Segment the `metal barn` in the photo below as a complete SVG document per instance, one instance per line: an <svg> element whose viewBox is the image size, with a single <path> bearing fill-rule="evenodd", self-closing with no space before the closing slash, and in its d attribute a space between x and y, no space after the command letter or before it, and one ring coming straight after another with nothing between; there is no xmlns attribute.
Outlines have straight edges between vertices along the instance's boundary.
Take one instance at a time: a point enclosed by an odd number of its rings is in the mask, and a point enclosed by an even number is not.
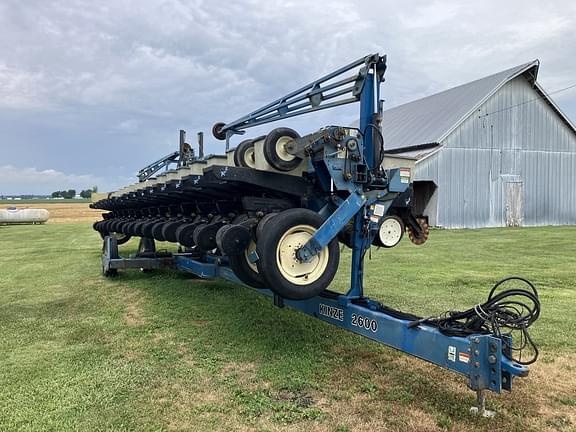
<svg viewBox="0 0 576 432"><path fill-rule="evenodd" d="M576 224L576 128L536 81L539 65L539 61L534 61L385 111L383 125L386 153L394 163L403 158L415 161L413 177L417 203L428 203L419 211L429 218L430 225L449 228L464 228Z"/></svg>

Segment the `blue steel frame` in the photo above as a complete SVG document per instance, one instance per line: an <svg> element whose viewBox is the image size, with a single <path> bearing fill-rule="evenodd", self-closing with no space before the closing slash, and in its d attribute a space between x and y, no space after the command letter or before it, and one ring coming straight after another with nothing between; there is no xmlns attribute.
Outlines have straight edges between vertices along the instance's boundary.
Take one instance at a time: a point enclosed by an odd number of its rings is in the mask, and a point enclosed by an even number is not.
<svg viewBox="0 0 576 432"><path fill-rule="evenodd" d="M527 376L528 368L512 361L503 354L503 344L501 339L488 335L476 335L465 338L444 335L437 328L423 324L411 326L411 321L395 318L379 310L379 303L366 299L360 303L354 302L349 295L332 294L296 301L283 299L282 304L336 326L366 337L455 372L467 377L469 387L474 390L488 390L499 393L503 390L511 390L512 378L516 376ZM215 258L202 262L177 253L174 257L174 265L178 269L206 279L221 278L243 285L229 267L221 263L220 259ZM274 298L275 294L270 289L258 289L247 287L263 295Z"/></svg>

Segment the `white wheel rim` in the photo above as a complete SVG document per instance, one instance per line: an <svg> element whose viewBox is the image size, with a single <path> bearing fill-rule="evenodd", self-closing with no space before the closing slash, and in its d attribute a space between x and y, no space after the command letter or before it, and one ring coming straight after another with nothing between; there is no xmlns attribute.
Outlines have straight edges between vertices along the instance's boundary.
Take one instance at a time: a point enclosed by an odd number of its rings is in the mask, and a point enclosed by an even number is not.
<svg viewBox="0 0 576 432"><path fill-rule="evenodd" d="M255 152L253 147L247 149L244 153L244 161L247 166L251 168L256 168L255 157Z"/></svg>
<svg viewBox="0 0 576 432"><path fill-rule="evenodd" d="M275 150L277 155L280 159L284 161L289 162L295 159L295 156L287 152L285 147L288 142L293 141L293 138L286 136L282 136L276 141Z"/></svg>
<svg viewBox="0 0 576 432"><path fill-rule="evenodd" d="M251 239L250 243L244 253L246 261L248 265L255 273L259 273L258 271L257 264L250 261L250 256L256 249L256 243L252 240Z"/></svg>
<svg viewBox="0 0 576 432"><path fill-rule="evenodd" d="M283 277L290 282L296 285L308 285L318 280L324 273L328 265L329 257L329 251L327 247L323 248L310 262L301 262L296 257L297 250L306 244L316 231L316 228L309 225L297 225L286 231L278 243L276 251L276 260L278 268Z"/></svg>
<svg viewBox="0 0 576 432"><path fill-rule="evenodd" d="M380 227L379 232L379 237L382 244L387 247L392 247L396 245L401 240L402 234L402 226L399 220L393 217L389 217L384 220Z"/></svg>

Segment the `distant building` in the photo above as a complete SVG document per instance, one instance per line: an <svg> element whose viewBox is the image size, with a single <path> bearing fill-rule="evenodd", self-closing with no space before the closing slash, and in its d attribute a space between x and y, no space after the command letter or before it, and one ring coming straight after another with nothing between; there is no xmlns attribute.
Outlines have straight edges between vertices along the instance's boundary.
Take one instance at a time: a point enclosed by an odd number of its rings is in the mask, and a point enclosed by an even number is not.
<svg viewBox="0 0 576 432"><path fill-rule="evenodd" d="M536 81L539 65L538 60L384 111L383 123L386 155L392 158L415 158L414 185L416 206L427 201L425 209L420 205L419 212L427 216L431 225L450 228L463 228L576 224L576 128Z"/></svg>

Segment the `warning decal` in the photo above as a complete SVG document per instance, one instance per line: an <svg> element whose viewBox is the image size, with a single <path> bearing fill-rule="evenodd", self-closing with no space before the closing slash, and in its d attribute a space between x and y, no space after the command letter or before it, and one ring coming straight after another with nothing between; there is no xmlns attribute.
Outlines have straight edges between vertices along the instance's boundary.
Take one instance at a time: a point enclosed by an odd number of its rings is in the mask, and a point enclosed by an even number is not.
<svg viewBox="0 0 576 432"><path fill-rule="evenodd" d="M467 353L461 352L458 354L458 358L460 362L469 363L470 357L471 356Z"/></svg>
<svg viewBox="0 0 576 432"><path fill-rule="evenodd" d="M409 183L411 172L410 168L400 168L400 177L401 183Z"/></svg>
<svg viewBox="0 0 576 432"><path fill-rule="evenodd" d="M448 360L454 362L456 361L456 347L454 346L449 346L448 349Z"/></svg>

